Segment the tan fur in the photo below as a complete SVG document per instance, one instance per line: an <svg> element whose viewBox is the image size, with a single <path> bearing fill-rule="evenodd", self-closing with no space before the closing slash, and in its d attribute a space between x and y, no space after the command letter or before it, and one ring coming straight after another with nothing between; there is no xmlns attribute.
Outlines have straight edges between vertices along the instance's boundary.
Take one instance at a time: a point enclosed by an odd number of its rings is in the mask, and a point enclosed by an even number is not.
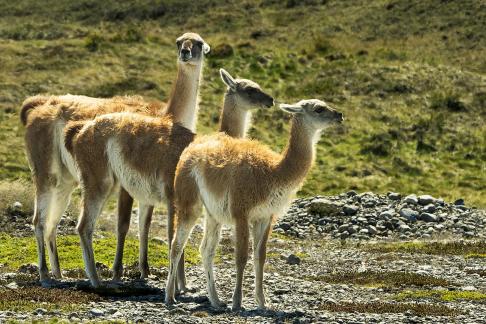
<svg viewBox="0 0 486 324"><path fill-rule="evenodd" d="M49 100L49 96L44 96L39 95L31 97L30 97L26 99L23 103L21 107L20 114L20 119L22 123L24 126L26 125L29 112L39 106L44 104Z"/></svg>
<svg viewBox="0 0 486 324"><path fill-rule="evenodd" d="M52 270L55 277L61 277L55 238L56 226L69 200L70 194L77 185L77 171L70 154L64 147L62 130L67 122L89 120L104 114L116 112L135 112L155 116L166 113L165 104L145 101L140 97L117 97L109 99L95 98L83 96L63 95L65 96L38 96L29 98L25 101L21 110L21 120L26 126L25 140L26 144L26 151L36 190L36 198L34 220L38 249L40 278L42 282L48 279L48 271L46 265L44 239L48 244L48 250ZM120 209L118 213L119 229L125 229L129 223L131 213ZM120 192L120 208L131 208L133 200L122 188ZM121 260L124 238L126 232L119 234L119 243L117 247L117 257ZM80 128L80 123L77 127L72 128L68 139L69 143ZM191 33L180 37L192 38L202 41L199 35ZM186 112L179 110L174 112L176 116ZM120 273L120 269L116 269L114 276L116 278Z"/></svg>
<svg viewBox="0 0 486 324"><path fill-rule="evenodd" d="M267 241L273 217L281 215L289 203L292 196L301 185L314 160L315 138L319 130L323 129L331 122L342 120L342 115L327 107L324 102L315 100L306 100L291 108L300 113L293 116L289 142L283 154L277 154L264 145L252 140L232 138L223 134L200 137L184 150L177 167L174 186L176 207L176 233L171 248L171 266L166 291L166 302L173 303L174 291L174 271L172 264L177 264L180 251L184 246L197 218L194 207L202 201L208 211L206 218L205 238L210 235L219 236L219 226L225 224L234 226L236 234L236 263L237 271L236 286L233 296L233 310L241 308L242 294L243 271L248 258L249 232L253 232L254 250L256 299L260 308L265 305L262 282ZM206 240L213 242L207 245L203 258L207 275L209 298L213 306L218 307L222 305L217 296L212 271L212 262L214 247L219 237Z"/></svg>
<svg viewBox="0 0 486 324"><path fill-rule="evenodd" d="M94 256L91 242L93 227L106 199L117 183L133 197L139 200L144 224L140 224L141 235L140 266L144 278L148 273L148 265L146 259L147 238L153 204L164 200L168 200L168 236L172 239L173 227L173 195L172 191L175 168L182 150L192 141L198 107L198 92L202 68L203 53L193 48L204 41L196 34L186 34L182 36L181 54L183 49L192 50L193 56L187 60L179 61L176 81L165 115L157 118L135 113L116 113L104 115L86 123L77 135L72 135L79 129L78 125L68 125L66 131L69 136L66 140L66 146L71 147L79 170L83 195L83 206L78 228L81 238L87 275L94 286L100 285L94 264ZM114 268L115 273L120 273L117 264L121 264L121 251L117 253ZM180 276L180 288L185 289L185 278ZM128 225L119 224L119 229L125 229ZM188 42L197 44L189 47Z"/></svg>
<svg viewBox="0 0 486 324"><path fill-rule="evenodd" d="M88 122L73 139L72 147L81 175L84 206L82 214L78 227L83 242L89 243L89 235L97 215L89 211L93 205L100 209L104 201L98 197L106 197L116 182L120 183L132 196L142 201L144 205L156 203L165 199L168 204L168 236L171 244L174 224L173 209L173 187L175 171L180 155L185 148L193 139L193 133L175 121L173 114L168 114L164 117L155 118L131 113L115 113L96 118L93 122ZM251 104L239 105L227 104L226 96L223 110L242 110L246 113L251 108L268 106L274 100L266 94L260 101L254 100ZM87 262L87 272L95 286L98 280L93 267L93 262ZM185 279L183 273L183 260L179 269L180 290L185 288ZM244 124L246 117L239 120L233 120L237 124ZM187 102L196 102L191 98L186 98ZM171 99L169 108L177 100ZM147 231L147 226L140 224L141 228ZM89 251L85 253L90 257L93 252ZM236 92L235 96L240 96L240 92Z"/></svg>

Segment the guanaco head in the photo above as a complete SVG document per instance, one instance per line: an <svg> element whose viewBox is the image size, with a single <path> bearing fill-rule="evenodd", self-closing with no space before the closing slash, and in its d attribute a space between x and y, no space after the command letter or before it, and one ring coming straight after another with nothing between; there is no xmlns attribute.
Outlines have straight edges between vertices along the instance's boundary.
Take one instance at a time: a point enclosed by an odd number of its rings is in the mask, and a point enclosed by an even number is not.
<svg viewBox="0 0 486 324"><path fill-rule="evenodd" d="M211 47L196 33L185 33L176 40L177 45L179 54L178 57L178 63L181 64L198 65L202 63L203 58L205 54L209 53Z"/></svg>
<svg viewBox="0 0 486 324"><path fill-rule="evenodd" d="M329 105L322 101L317 99L309 99L307 100L302 100L295 104L281 104L280 108L285 111L296 115L303 119L307 125L311 126L317 130L321 130L334 123L340 123L344 120L343 118L343 114L330 107Z"/></svg>
<svg viewBox="0 0 486 324"><path fill-rule="evenodd" d="M235 96L233 97L238 106L248 110L252 108L271 108L274 104L274 100L271 96L264 92L258 84L250 80L246 79L234 79L225 69L220 69L220 75L222 80L228 87L227 91L227 95Z"/></svg>

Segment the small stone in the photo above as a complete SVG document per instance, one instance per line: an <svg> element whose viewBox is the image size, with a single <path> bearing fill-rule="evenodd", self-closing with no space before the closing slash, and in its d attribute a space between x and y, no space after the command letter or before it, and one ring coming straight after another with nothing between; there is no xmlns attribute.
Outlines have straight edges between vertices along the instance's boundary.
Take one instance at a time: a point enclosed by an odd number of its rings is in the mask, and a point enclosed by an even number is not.
<svg viewBox="0 0 486 324"><path fill-rule="evenodd" d="M392 210L387 210L380 213L379 217L381 218L388 219L392 218L394 214L394 211Z"/></svg>
<svg viewBox="0 0 486 324"><path fill-rule="evenodd" d="M476 287L472 286L464 286L466 287L462 287L461 290L464 291L476 291L477 289Z"/></svg>
<svg viewBox="0 0 486 324"><path fill-rule="evenodd" d="M413 204L417 204L418 203L418 199L416 195L415 194L411 194L411 195L406 196L404 200L405 203Z"/></svg>
<svg viewBox="0 0 486 324"><path fill-rule="evenodd" d="M287 264L294 265L299 265L301 263L301 259L297 256L294 254L290 254L287 258L286 260Z"/></svg>
<svg viewBox="0 0 486 324"><path fill-rule="evenodd" d="M10 289L18 289L19 287L17 283L16 282L12 282L6 285L6 287Z"/></svg>
<svg viewBox="0 0 486 324"><path fill-rule="evenodd" d="M401 217L405 218L407 221L414 222L416 221L419 214L415 211L409 208L402 208L399 213Z"/></svg>
<svg viewBox="0 0 486 324"><path fill-rule="evenodd" d="M378 232L375 226L371 225L369 225L367 229L368 229L369 233L372 235L376 235Z"/></svg>
<svg viewBox="0 0 486 324"><path fill-rule="evenodd" d="M352 190L350 191L349 191L345 194L349 197L353 197L357 195L356 191Z"/></svg>
<svg viewBox="0 0 486 324"><path fill-rule="evenodd" d="M454 201L454 205L458 206L462 206L465 205L465 202L463 198L460 198Z"/></svg>
<svg viewBox="0 0 486 324"><path fill-rule="evenodd" d="M35 264L24 264L20 266L18 270L19 273L30 274L36 274L38 271L38 266Z"/></svg>
<svg viewBox="0 0 486 324"><path fill-rule="evenodd" d="M170 310L169 313L169 314L174 315L187 315L187 311L180 307L176 307L176 308Z"/></svg>
<svg viewBox="0 0 486 324"><path fill-rule="evenodd" d="M424 206L432 203L435 202L435 198L429 195L422 195L418 197L418 200L419 204Z"/></svg>
<svg viewBox="0 0 486 324"><path fill-rule="evenodd" d="M400 193L390 192L389 191L388 195L387 195L390 200L394 200L397 201L401 199L401 195Z"/></svg>
<svg viewBox="0 0 486 324"><path fill-rule="evenodd" d="M362 229L358 232L361 234L369 234L369 230L367 229Z"/></svg>
<svg viewBox="0 0 486 324"><path fill-rule="evenodd" d="M288 223L283 222L285 223L281 223L280 222L279 227L285 231L289 230L292 226Z"/></svg>
<svg viewBox="0 0 486 324"><path fill-rule="evenodd" d="M410 231L411 228L409 228L411 227L405 224L401 224L399 227L399 230L402 232Z"/></svg>
<svg viewBox="0 0 486 324"><path fill-rule="evenodd" d="M339 234L340 239L345 239L349 237L349 232L347 231L345 231Z"/></svg>
<svg viewBox="0 0 486 324"><path fill-rule="evenodd" d="M47 310L43 308L37 308L33 313L37 315L43 315L47 313Z"/></svg>
<svg viewBox="0 0 486 324"><path fill-rule="evenodd" d="M434 215L429 213L421 213L419 219L425 222L437 222L438 220L437 216Z"/></svg>
<svg viewBox="0 0 486 324"><path fill-rule="evenodd" d="M320 198L322 199L319 199L313 200L309 207L309 211L312 213L316 213L322 215L328 216L329 215L336 215L340 213L341 211L341 206L338 204L327 199Z"/></svg>
<svg viewBox="0 0 486 324"><path fill-rule="evenodd" d="M353 205L345 205L343 208L343 213L344 211L345 215L351 216L356 215L359 209L357 206Z"/></svg>
<svg viewBox="0 0 486 324"><path fill-rule="evenodd" d="M430 204L426 205L423 209L423 211L428 213L432 213L436 211L436 206L433 204Z"/></svg>
<svg viewBox="0 0 486 324"><path fill-rule="evenodd" d="M357 232L359 228L359 226L355 225L351 225L353 226L349 226L347 230L350 233L348 234L352 234L357 233Z"/></svg>
<svg viewBox="0 0 486 324"><path fill-rule="evenodd" d="M104 315L104 311L100 309L96 308L92 308L90 311L90 314L96 317L102 316Z"/></svg>
<svg viewBox="0 0 486 324"><path fill-rule="evenodd" d="M371 208L376 206L376 201L372 200L368 200L364 202L363 205L363 206L367 208Z"/></svg>
<svg viewBox="0 0 486 324"><path fill-rule="evenodd" d="M23 206L21 202L16 201L16 202L13 203L12 207L17 210L21 210Z"/></svg>
<svg viewBox="0 0 486 324"><path fill-rule="evenodd" d="M347 231L349 227L350 226L346 224L342 224L344 225L339 226L338 231L341 232Z"/></svg>

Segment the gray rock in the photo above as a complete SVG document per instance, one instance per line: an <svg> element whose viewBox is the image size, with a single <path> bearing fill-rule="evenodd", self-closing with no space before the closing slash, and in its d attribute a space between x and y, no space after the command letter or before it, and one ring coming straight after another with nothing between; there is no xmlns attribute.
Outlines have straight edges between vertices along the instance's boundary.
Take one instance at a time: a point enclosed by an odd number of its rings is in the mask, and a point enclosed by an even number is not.
<svg viewBox="0 0 486 324"><path fill-rule="evenodd" d="M294 265L299 265L301 263L301 259L297 256L294 254L289 254L286 260L287 264Z"/></svg>
<svg viewBox="0 0 486 324"><path fill-rule="evenodd" d="M410 194L412 195L409 195L404 198L404 202L407 203L412 204L416 204L418 203L418 199L416 195L414 194Z"/></svg>
<svg viewBox="0 0 486 324"><path fill-rule="evenodd" d="M89 312L91 315L96 317L103 316L105 312L101 309L97 308L91 308Z"/></svg>
<svg viewBox="0 0 486 324"><path fill-rule="evenodd" d="M390 200L399 201L401 198L401 194L399 193L391 192L390 191L387 195Z"/></svg>
<svg viewBox="0 0 486 324"><path fill-rule="evenodd" d="M358 232L359 228L359 226L355 225L351 225L353 226L349 226L347 230L350 233L348 234L353 234Z"/></svg>
<svg viewBox="0 0 486 324"><path fill-rule="evenodd" d="M19 273L30 274L34 274L38 273L38 266L35 264L24 264L20 266L18 270Z"/></svg>
<svg viewBox="0 0 486 324"><path fill-rule="evenodd" d="M345 205L343 208L343 213L344 211L345 215L352 216L358 213L359 207L355 205Z"/></svg>
<svg viewBox="0 0 486 324"><path fill-rule="evenodd" d="M398 228L399 228L400 232L405 232L410 231L411 228L409 228L411 227L405 224L400 224Z"/></svg>
<svg viewBox="0 0 486 324"><path fill-rule="evenodd" d="M341 239L345 239L349 237L349 232L347 231L345 231L341 233L340 232L339 237Z"/></svg>
<svg viewBox="0 0 486 324"><path fill-rule="evenodd" d="M401 217L402 217L408 221L410 222L414 222L416 221L419 214L415 211L409 208L402 208L399 213Z"/></svg>
<svg viewBox="0 0 486 324"><path fill-rule="evenodd" d="M437 216L434 215L429 213L421 213L419 219L425 222L438 222L438 220Z"/></svg>
<svg viewBox="0 0 486 324"><path fill-rule="evenodd" d="M427 205L423 208L423 210L424 212L429 213L434 213L436 210L436 206L433 204L429 204Z"/></svg>
<svg viewBox="0 0 486 324"><path fill-rule="evenodd" d="M339 226L338 230L339 232L343 232L348 230L349 226L348 224L344 224L340 226Z"/></svg>
<svg viewBox="0 0 486 324"><path fill-rule="evenodd" d="M17 202L14 202L12 206L14 208L12 209L21 210L23 206L21 202L15 201Z"/></svg>
<svg viewBox="0 0 486 324"><path fill-rule="evenodd" d="M376 235L378 232L375 226L371 225L369 225L367 229L368 229L369 233L373 235Z"/></svg>
<svg viewBox="0 0 486 324"><path fill-rule="evenodd" d="M16 282L12 282L6 285L6 287L10 289L18 289L19 287L17 283Z"/></svg>
<svg viewBox="0 0 486 324"><path fill-rule="evenodd" d="M341 211L341 205L327 199L321 198L322 199L317 199L311 202L309 206L309 211L313 213L315 213L326 216L329 215L336 215L340 213Z"/></svg>
<svg viewBox="0 0 486 324"><path fill-rule="evenodd" d="M379 217L384 219L388 219L392 218L395 213L394 210L390 210L392 209L388 210L387 210L380 213Z"/></svg>
<svg viewBox="0 0 486 324"><path fill-rule="evenodd" d="M43 308L37 308L33 313L36 315L43 315L47 313L47 310Z"/></svg>
<svg viewBox="0 0 486 324"><path fill-rule="evenodd" d="M436 199L433 197L429 195L422 195L418 197L418 203L424 206L432 203L435 202Z"/></svg>
<svg viewBox="0 0 486 324"><path fill-rule="evenodd" d="M458 206L462 206L465 205L465 202L463 198L460 198L454 201L454 205Z"/></svg>

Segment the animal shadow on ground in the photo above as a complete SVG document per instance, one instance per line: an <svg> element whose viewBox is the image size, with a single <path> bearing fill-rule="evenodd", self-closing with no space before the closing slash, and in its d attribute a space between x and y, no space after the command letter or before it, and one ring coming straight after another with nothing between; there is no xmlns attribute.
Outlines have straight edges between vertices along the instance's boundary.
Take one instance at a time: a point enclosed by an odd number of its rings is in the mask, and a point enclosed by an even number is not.
<svg viewBox="0 0 486 324"><path fill-rule="evenodd" d="M43 285L36 280L29 280L18 280L17 283L20 289L24 288L41 287L48 289L62 289L79 291L96 295L105 300L132 301L147 301L155 303L163 303L165 295L165 288L160 288L152 285L144 280L138 279L122 282L105 281L101 287L93 288L88 280L62 281L52 280L47 284ZM236 313L232 311L230 307L220 308L217 309L212 307L207 297L204 293L190 292L181 294L177 298L177 304L169 306L169 309L179 308L183 308L190 313L205 312L212 315L226 314L235 314L242 317L259 317L287 319L304 316L306 314L301 311L288 311L265 309L242 309ZM183 307L186 305L190 307Z"/></svg>

